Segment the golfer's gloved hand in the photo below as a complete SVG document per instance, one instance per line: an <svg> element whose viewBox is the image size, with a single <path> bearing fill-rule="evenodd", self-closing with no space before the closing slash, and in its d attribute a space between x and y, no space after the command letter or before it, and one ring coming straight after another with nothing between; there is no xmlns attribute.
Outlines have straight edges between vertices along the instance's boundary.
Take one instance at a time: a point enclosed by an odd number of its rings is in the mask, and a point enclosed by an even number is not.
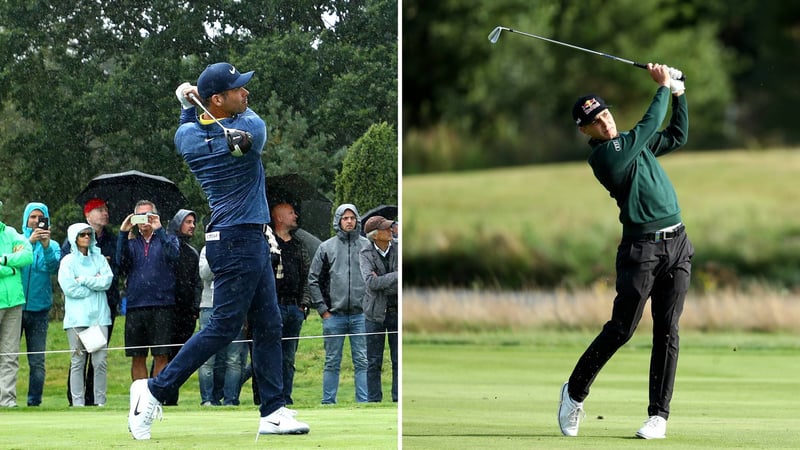
<svg viewBox="0 0 800 450"><path fill-rule="evenodd" d="M668 67L669 74L671 79L675 80L679 80L684 77L683 76L682 71L679 70L671 67Z"/></svg>
<svg viewBox="0 0 800 450"><path fill-rule="evenodd" d="M189 100L185 97L183 93L185 89L191 87L191 83L185 82L176 88L175 93L177 98L181 104L182 109L188 109L193 106Z"/></svg>
<svg viewBox="0 0 800 450"><path fill-rule="evenodd" d="M677 94L677 93L685 90L685 83L682 81L675 79L671 79L670 81L670 85L671 93L673 94Z"/></svg>

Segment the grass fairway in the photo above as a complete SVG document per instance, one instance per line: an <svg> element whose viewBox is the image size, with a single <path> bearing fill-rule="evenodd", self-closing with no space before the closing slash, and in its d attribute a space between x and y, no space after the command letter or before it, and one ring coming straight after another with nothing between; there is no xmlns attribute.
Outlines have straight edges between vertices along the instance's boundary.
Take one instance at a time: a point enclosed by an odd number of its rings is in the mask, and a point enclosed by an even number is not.
<svg viewBox="0 0 800 450"><path fill-rule="evenodd" d="M321 384L324 355L321 320L314 313L304 324L301 335L308 339L301 340L297 356L292 408L299 410L298 419L309 424L310 434L295 436L262 436L255 442L259 413L252 401L252 386L250 380L242 387L240 406L201 407L198 381L196 372L181 388L179 406L164 407L163 420L153 424L151 441L134 441L127 429L127 418L129 406L130 360L123 353L124 316L118 317L110 344L106 407L69 408L66 397L66 379L70 359L64 331L60 322L50 322L47 349L54 352L46 356L47 373L42 406L34 408L26 406L28 373L27 357L21 355L17 386L17 409L0 408L0 449L44 449L151 448L177 449L198 448L221 449L235 448L336 449L396 449L398 445L398 404L389 402L361 404L354 401L353 372L348 341L345 346L336 405L321 405ZM390 379L390 365L384 363L384 392ZM22 351L26 348L23 338Z"/></svg>
<svg viewBox="0 0 800 450"><path fill-rule="evenodd" d="M684 333L674 396L666 440L649 442L634 438L634 433L646 418L650 334L642 330L614 356L597 378L585 404L586 416L577 438L561 437L556 418L559 390L583 350L593 337L593 333L532 332L528 334L492 334L448 336L405 335L403 350L403 449L530 448L663 448L798 448L800 407L797 397L800 348L796 335L716 334Z"/></svg>
<svg viewBox="0 0 800 450"><path fill-rule="evenodd" d="M311 431L308 435L286 436L262 436L255 440L259 414L254 409L224 408L202 409L198 406L165 408L163 421L154 423L151 441L134 441L127 429L127 408L91 408L41 412L27 407L0 413L4 431L0 436L0 449L87 449L110 448L141 448L145 447L167 449L206 448L212 449L267 448L382 449L397 448L397 422L396 407L366 405L362 407L302 409L302 419L309 423Z"/></svg>

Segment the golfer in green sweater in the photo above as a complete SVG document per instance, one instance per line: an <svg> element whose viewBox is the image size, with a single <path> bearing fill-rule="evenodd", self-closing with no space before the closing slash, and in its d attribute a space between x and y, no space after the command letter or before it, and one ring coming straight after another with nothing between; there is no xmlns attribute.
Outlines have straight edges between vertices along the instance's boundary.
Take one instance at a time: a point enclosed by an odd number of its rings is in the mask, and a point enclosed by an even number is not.
<svg viewBox="0 0 800 450"><path fill-rule="evenodd" d="M603 99L595 95L582 96L574 105L572 115L581 132L590 137L591 152L588 161L596 177L616 201L623 230L616 258L616 291L611 318L578 361L568 381L562 387L558 421L565 436L577 436L585 399L596 376L613 354L631 338L641 318L648 298L652 299L653 336L649 380L648 418L635 435L641 438L651 439L665 438L679 350L678 325L690 281L691 261L694 250L685 232L675 191L657 158L686 144L688 129L688 112L681 72L663 65L647 64L649 74L658 85L656 93L643 118L629 132L619 133L612 115ZM669 124L664 130L658 131L666 115L671 95L672 99L672 112Z"/></svg>

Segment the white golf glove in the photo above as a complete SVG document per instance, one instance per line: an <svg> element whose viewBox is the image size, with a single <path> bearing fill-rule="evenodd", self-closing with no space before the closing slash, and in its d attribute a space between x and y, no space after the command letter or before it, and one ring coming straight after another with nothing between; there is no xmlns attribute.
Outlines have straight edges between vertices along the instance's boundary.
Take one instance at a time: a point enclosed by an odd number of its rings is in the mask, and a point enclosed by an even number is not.
<svg viewBox="0 0 800 450"><path fill-rule="evenodd" d="M194 106L183 94L184 90L192 86L189 82L185 82L178 87L175 92L176 96L181 104L183 109L188 109Z"/></svg>
<svg viewBox="0 0 800 450"><path fill-rule="evenodd" d="M676 94L681 91L685 91L685 84L683 81L675 79L671 79L670 82L670 86L671 92L672 94Z"/></svg>
<svg viewBox="0 0 800 450"><path fill-rule="evenodd" d="M668 67L669 74L671 79L675 80L679 80L684 77L683 76L682 72L680 70L670 67Z"/></svg>

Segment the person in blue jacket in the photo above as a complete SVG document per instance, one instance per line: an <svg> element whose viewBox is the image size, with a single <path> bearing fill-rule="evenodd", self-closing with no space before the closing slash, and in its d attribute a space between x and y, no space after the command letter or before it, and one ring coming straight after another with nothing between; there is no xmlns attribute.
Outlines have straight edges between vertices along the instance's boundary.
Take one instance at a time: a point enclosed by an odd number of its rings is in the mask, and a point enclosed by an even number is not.
<svg viewBox="0 0 800 450"><path fill-rule="evenodd" d="M148 379L147 357L149 352L154 357L153 372L156 376L166 365L171 351L175 310L175 269L180 253L178 239L173 235L166 233L155 205L147 200L140 200L134 208L134 213L127 216L120 227L117 246L118 266L121 274L127 275L125 336L126 356L132 357L131 370L131 380Z"/></svg>
<svg viewBox="0 0 800 450"><path fill-rule="evenodd" d="M58 281L65 298L65 311L63 323L71 350L70 376L69 381L73 407L85 407L85 396L86 384L84 379L85 367L87 360L83 354L87 351L77 333L97 324L108 341L108 328L111 324L111 314L106 292L112 283L114 275L109 263L95 242L95 232L88 223L75 223L68 228L68 239L71 245L71 252L62 259L58 273ZM92 352L93 372L93 398L96 406L101 407L106 404L107 375L107 345Z"/></svg>
<svg viewBox="0 0 800 450"><path fill-rule="evenodd" d="M28 355L29 374L27 406L39 406L41 403L46 370L45 365L45 355L49 315L53 299L51 276L57 274L61 252L57 243L52 243L50 238L49 213L48 207L44 203L32 202L26 205L22 221L22 232L31 244L33 251L33 264L21 268L22 283L26 301L23 309L21 334L25 337Z"/></svg>

